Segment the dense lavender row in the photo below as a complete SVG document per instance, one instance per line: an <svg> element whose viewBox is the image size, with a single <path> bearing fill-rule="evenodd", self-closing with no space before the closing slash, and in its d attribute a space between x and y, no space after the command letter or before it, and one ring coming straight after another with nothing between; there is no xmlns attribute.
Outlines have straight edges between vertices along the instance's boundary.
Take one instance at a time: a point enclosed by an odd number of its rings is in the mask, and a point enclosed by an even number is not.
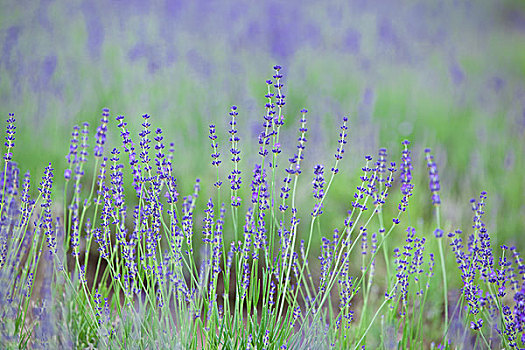
<svg viewBox="0 0 525 350"><path fill-rule="evenodd" d="M24 174L21 187L18 165L12 160L16 130L14 115L9 114L2 177L0 256L1 347L54 348L58 347L145 348L274 349L383 347L381 348L521 347L524 343L525 301L524 264L515 248L502 246L498 259L483 221L486 193L471 202L474 215L472 231L467 237L458 230L445 235L440 223L440 185L437 165L429 149L425 150L429 179L429 198L437 214L434 234L423 234L403 223L414 189L410 142L404 141L400 164L387 161L387 150L381 147L376 160L366 155L361 177L345 216L329 236L321 230L320 221L328 207L324 204L344 156L349 126L347 117L342 118L332 165L315 164L311 175L302 167L307 145L307 110L301 111L296 149L281 172L281 135L286 101L281 67L276 65L273 80L268 80L262 130L258 138L258 160L249 175L241 165L242 155L238 133L239 109L232 105L228 116L229 136L224 143L213 124L209 128L212 167L217 173L212 197L201 199L201 181L196 178L193 193L181 197L177 188L176 170L173 143L167 149L162 129L152 127L149 114L143 115L142 129L137 140L131 134L124 116L116 116L114 124L122 138L122 149L106 150L106 137L111 124L110 111L104 108L90 158L89 124L73 128L67 160L62 216L55 200L53 164L47 166L36 197L32 196L30 174ZM458 300L450 301L445 256L455 256L462 284ZM312 207L301 211L296 205L300 177L312 182ZM438 320L439 332L429 332L428 319ZM442 291L437 301L428 300L433 288ZM312 247L315 235L323 235L320 249ZM397 242L394 236L405 231L405 242ZM206 204L203 213L197 213L198 202ZM399 202L389 196L399 190ZM312 251L319 251L318 261L312 258ZM93 174L85 169L93 162ZM229 152L220 153L225 143ZM441 281L433 276L439 270Z"/></svg>

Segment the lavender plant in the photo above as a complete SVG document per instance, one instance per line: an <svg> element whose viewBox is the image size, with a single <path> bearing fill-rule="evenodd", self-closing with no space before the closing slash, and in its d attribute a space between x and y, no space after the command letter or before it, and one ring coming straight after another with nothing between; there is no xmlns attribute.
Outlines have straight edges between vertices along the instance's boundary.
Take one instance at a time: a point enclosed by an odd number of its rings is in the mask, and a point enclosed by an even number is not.
<svg viewBox="0 0 525 350"><path fill-rule="evenodd" d="M473 231L465 241L460 230L448 234L450 249L457 263L462 282L460 298L449 315L448 278L445 262L447 245L438 210L441 203L438 169L430 150L425 151L429 175L430 199L436 211L435 233L417 232L415 226L402 227L414 189L410 143L404 140L401 162L387 164L387 150L381 147L376 160L367 155L345 216L329 235L321 223L328 194L339 171L348 137L349 119L343 116L331 165L316 164L310 174L302 167L307 148L307 109L301 110L296 150L283 167L281 142L286 106L282 68L275 65L273 79L267 80L263 121L258 140L258 156L249 180L242 164L242 144L237 127L240 109L232 105L228 117L228 139L224 142L213 123L209 127L211 162L216 177L208 198L202 198L200 178L195 179L193 192L181 197L178 188L177 167L173 160L174 144L166 145L162 128L153 128L148 114L143 115L142 129L137 138L132 137L124 116L115 116L115 129L120 130L121 148L105 149L110 123L110 111L104 108L90 158L89 124L73 128L64 177L64 209L54 199L54 170L51 163L46 167L35 198L31 193L31 176L26 172L20 186L19 171L13 157L16 126L13 114L8 115L0 208L0 310L2 314L1 347L58 347L228 349L301 349L381 347L386 348L421 348L434 345L425 333L427 318L436 316L444 327L439 334L439 349L460 348L471 342L482 347L520 347L524 345L524 264L515 248L502 246L499 261L491 245L490 236L483 221L486 193L471 202L474 213ZM300 209L296 193L303 190L299 181L311 182L312 206ZM442 280L434 279L436 255L429 241L437 241ZM429 303L429 292L441 285L443 298ZM226 162L221 149L226 143L231 163ZM312 247L315 236L323 236L320 248ZM397 189L399 201L386 199ZM401 232L406 232L404 242L394 239ZM312 257L314 250L319 253L317 262ZM438 308L431 317L427 309Z"/></svg>

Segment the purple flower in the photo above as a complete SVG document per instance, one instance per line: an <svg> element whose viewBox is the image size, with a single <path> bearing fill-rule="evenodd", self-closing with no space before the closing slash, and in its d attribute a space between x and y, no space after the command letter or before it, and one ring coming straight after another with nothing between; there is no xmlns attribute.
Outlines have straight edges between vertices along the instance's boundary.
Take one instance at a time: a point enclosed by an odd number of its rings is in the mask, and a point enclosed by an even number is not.
<svg viewBox="0 0 525 350"><path fill-rule="evenodd" d="M410 152L408 149L409 141L403 141L404 149L402 153L401 170L400 174L401 182L401 191L403 195L400 203L398 207L399 211L405 211L408 206L409 197L412 195L413 185L411 182L412 178L411 172L413 168L411 162Z"/></svg>
<svg viewBox="0 0 525 350"><path fill-rule="evenodd" d="M72 137L70 143L69 152L66 158L70 167L77 164L78 162L77 151L78 153L78 146L79 128L76 124L73 128ZM69 170L69 176L71 172L71 170L70 169L66 169ZM66 180L68 179L66 176Z"/></svg>
<svg viewBox="0 0 525 350"><path fill-rule="evenodd" d="M162 129L156 128L154 140L156 141L155 150L156 151L155 156L155 161L157 170L156 171L159 179L163 179L168 176L167 161L164 152L165 147L163 143Z"/></svg>
<svg viewBox="0 0 525 350"><path fill-rule="evenodd" d="M10 161L6 161L5 167L3 171L0 171L0 199L6 204L8 195L17 195L19 186L19 171L17 163ZM2 195L2 190L5 192ZM4 198L3 195L7 195Z"/></svg>
<svg viewBox="0 0 525 350"><path fill-rule="evenodd" d="M218 150L218 145L216 141L217 137L215 127L216 126L212 124L210 125L209 126L209 137L211 141L211 146L213 151L211 155L212 161L212 165L218 168L221 162L222 161L218 158L220 157L220 153ZM214 186L218 188L222 185L221 181L217 180L214 184Z"/></svg>
<svg viewBox="0 0 525 350"><path fill-rule="evenodd" d="M339 141L338 139L339 146L336 151L335 155L336 161L336 165L339 161L343 158L344 150L344 146L347 142L346 140L348 127L347 126L348 119L345 115L343 118L343 122L340 128L341 130L340 134L339 135ZM338 172L337 164L336 166L331 169L334 174Z"/></svg>
<svg viewBox="0 0 525 350"><path fill-rule="evenodd" d="M432 196L432 201L433 205L438 205L441 203L439 194L440 186L438 171L433 155L432 156L431 151L428 147L425 151L429 176L429 186Z"/></svg>
<svg viewBox="0 0 525 350"><path fill-rule="evenodd" d="M220 153L218 151L218 146L216 141L217 137L216 132L215 125L211 124L209 126L209 137L211 141L211 146L213 151L211 155L212 161L212 165L214 166L218 166L221 162L219 158L220 157Z"/></svg>
<svg viewBox="0 0 525 350"><path fill-rule="evenodd" d="M81 140L80 149L81 147L80 156L80 162L84 164L87 160L89 144L88 143L89 127L89 123L85 122L84 121L83 126L81 133Z"/></svg>
<svg viewBox="0 0 525 350"><path fill-rule="evenodd" d="M322 237L321 255L319 257L321 268L319 286L319 293L325 293L326 289L328 282L326 282L330 280L334 273L331 269L334 263L334 259L336 258L336 253L335 248L337 244L339 236L337 231L334 232L334 237L332 243L328 238ZM304 257L303 248L303 242L301 242L301 252Z"/></svg>
<svg viewBox="0 0 525 350"><path fill-rule="evenodd" d="M28 170L24 176L22 187L22 191L20 199L23 204L21 210L21 214L22 216L20 222L19 227L24 227L28 222L34 206L36 202L30 198L29 189L30 191L30 174Z"/></svg>
<svg viewBox="0 0 525 350"><path fill-rule="evenodd" d="M404 149L402 153L402 160L400 178L401 176L401 190L403 195L407 195L411 191L412 187L411 180L412 180L412 176L411 172L413 169L411 162L410 152L408 149L408 145L411 143L406 139L402 144L404 145Z"/></svg>
<svg viewBox="0 0 525 350"><path fill-rule="evenodd" d="M263 349L267 349L267 347L269 344L270 331L266 329L265 334L263 338Z"/></svg>
<svg viewBox="0 0 525 350"><path fill-rule="evenodd" d="M312 182L313 188L313 195L317 202L311 214L311 215L315 217L322 214L322 201L324 197L324 188L325 184L324 175L324 166L319 164L314 167L314 178Z"/></svg>
<svg viewBox="0 0 525 350"><path fill-rule="evenodd" d="M394 178L394 172L397 170L394 163L392 162L390 167L387 170L386 160L387 154L387 150L384 148L380 148L378 152L378 159L375 164L376 164L375 171L371 173L368 185L368 192L372 195L374 200L374 204L376 208L376 212L380 211L388 195L388 190L391 186ZM387 171L388 170L389 174L385 177Z"/></svg>
<svg viewBox="0 0 525 350"><path fill-rule="evenodd" d="M252 203L257 204L260 211L263 211L269 208L269 199L268 187L266 170L262 169L259 164L255 164L253 172L253 179L251 184L252 192Z"/></svg>
<svg viewBox="0 0 525 350"><path fill-rule="evenodd" d="M123 175L122 170L124 166L119 161L119 156L120 152L115 147L111 153L114 156L110 159L112 163L111 168L112 172L110 176L111 177L112 191L115 206L116 206L119 211L123 210L122 206L124 205L124 198Z"/></svg>
<svg viewBox="0 0 525 350"><path fill-rule="evenodd" d="M273 76L274 79L277 79L273 87L277 89L277 93L275 96L277 100L276 103L277 107L278 105L278 107L280 111L285 104L285 96L282 92L283 85L281 81L283 77L282 73L279 71L283 68L282 67L277 65L273 67L276 72ZM282 117L280 120L276 120L276 125L282 126L283 122ZM279 112L279 117L281 117L281 115Z"/></svg>
<svg viewBox="0 0 525 350"><path fill-rule="evenodd" d="M481 329L483 325L483 321L484 320L480 319L476 322L472 321L471 322L470 328L475 331L481 330Z"/></svg>
<svg viewBox="0 0 525 350"><path fill-rule="evenodd" d="M264 159L268 154L268 148L271 140L274 135L275 129L273 122L275 116L277 112L275 110L275 105L272 101L275 95L271 91L272 81L267 79L267 93L264 98L267 98L267 102L265 105L266 112L263 118L263 129L259 136L259 155Z"/></svg>
<svg viewBox="0 0 525 350"><path fill-rule="evenodd" d="M477 201L471 202L473 206L472 210L474 211L473 226L472 226L476 231L478 235L475 249L478 254L474 255L475 259L476 265L481 274L482 279L491 282L495 282L494 259L491 247L490 238L485 225L482 219L484 212L485 201L487 197L484 190L480 195L478 203Z"/></svg>
<svg viewBox="0 0 525 350"><path fill-rule="evenodd" d="M14 124L15 122L14 113L9 113L9 117L7 120L8 125L7 126L6 131L6 135L5 139L6 139L5 145L7 149L5 154L4 156L4 160L8 161L12 160L12 155L11 150L14 146L16 127Z"/></svg>
<svg viewBox="0 0 525 350"><path fill-rule="evenodd" d="M291 320L290 325L292 328L295 324L297 320L300 316L301 314L301 310L300 306L298 306L294 308L293 313L292 322ZM284 344L282 348L286 349L286 346L285 348Z"/></svg>
<svg viewBox="0 0 525 350"><path fill-rule="evenodd" d="M361 251L362 255L366 255L367 254L368 244L367 232L367 228L361 226L360 228L361 240ZM362 266L361 269L364 270L366 266Z"/></svg>
<svg viewBox="0 0 525 350"><path fill-rule="evenodd" d="M409 300L408 295L410 279L418 282L423 271L422 267L423 261L423 253L425 249L425 238L420 238L415 236L415 229L411 227L408 227L407 232L407 237L405 241L404 250L402 251L398 248L394 248L394 255L396 267L396 277L397 281L394 289L390 294L386 293L385 295L388 299L392 299L397 296L401 302L403 306L400 311L400 316L405 316L407 309ZM417 295L421 295L422 291L416 291Z"/></svg>
<svg viewBox="0 0 525 350"><path fill-rule="evenodd" d="M353 209L349 213L350 217L355 209L359 209L361 211L365 211L369 209L366 206L366 199L370 196L377 198L377 205L383 202L383 199L376 196L377 191L376 180L376 172L368 166L372 158L372 156L365 156L366 164L362 169L363 173L360 177L362 183L356 187L357 191L355 192L353 196L355 200L351 203ZM386 192L383 192L381 197L386 196ZM361 199L363 202L361 203Z"/></svg>
<svg viewBox="0 0 525 350"><path fill-rule="evenodd" d="M42 217L40 221L40 229L43 231L46 238L46 242L49 249L50 253L57 253L57 246L56 237L53 237L52 219L51 206L52 201L51 197L51 193L53 181L53 169L50 162L49 165L45 168L44 173L42 180L38 189L42 197L42 201L41 206L43 209L43 213Z"/></svg>
<svg viewBox="0 0 525 350"><path fill-rule="evenodd" d="M98 158L102 156L103 152L103 148L106 140L107 127L109 114L109 110L108 108L104 108L102 113L101 124L98 126L96 136L96 145L94 149L94 156Z"/></svg>
<svg viewBox="0 0 525 350"><path fill-rule="evenodd" d="M232 193L231 204L234 207L240 206L241 202L241 198L237 196L237 192L240 188L242 182L241 179L241 170L237 168L240 160L240 151L238 147L238 143L240 139L237 134L236 123L236 119L238 114L237 107L233 105L230 112L231 119L230 124L231 127L229 131L230 137L229 139L231 148L230 147L230 152L232 157L231 160L234 164L234 168L228 178L230 181Z"/></svg>
<svg viewBox="0 0 525 350"><path fill-rule="evenodd" d="M192 195L187 196L183 198L182 213L182 228L189 248L188 255L193 253L192 239L193 233L193 212L196 206L195 202L199 195L200 187L200 179L196 179L194 187L194 191Z"/></svg>
<svg viewBox="0 0 525 350"><path fill-rule="evenodd" d="M514 325L515 331L522 334L522 343L523 341L523 334L525 331L525 283L522 282L521 289L516 292L513 298L515 302L515 305L513 311L514 321Z"/></svg>
<svg viewBox="0 0 525 350"><path fill-rule="evenodd" d="M204 224L203 229L203 242L206 243L211 243L212 241L212 237L214 222L214 212L212 199L210 198L207 203L207 207L205 211L205 217L203 220Z"/></svg>
<svg viewBox="0 0 525 350"><path fill-rule="evenodd" d="M152 125L148 122L150 117L147 113L141 116L145 120L142 124L143 129L139 134L141 139L139 143L140 148L141 152L139 156L143 164L143 168L144 172L142 176L148 176L152 168L149 164L150 161L149 154L150 145L151 141L148 136L151 132L148 128ZM140 178L144 182L149 180L147 177Z"/></svg>

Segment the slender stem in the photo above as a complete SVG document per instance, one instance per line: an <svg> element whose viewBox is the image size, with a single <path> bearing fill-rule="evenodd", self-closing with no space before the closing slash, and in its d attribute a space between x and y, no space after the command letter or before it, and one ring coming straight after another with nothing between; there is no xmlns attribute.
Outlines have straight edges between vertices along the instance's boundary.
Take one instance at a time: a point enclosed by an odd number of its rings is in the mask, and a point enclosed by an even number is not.
<svg viewBox="0 0 525 350"><path fill-rule="evenodd" d="M359 346L364 339L374 323L377 317L382 309L386 304L389 300L390 299L385 298L385 299L376 312L373 317L364 333L357 343L354 349L358 349ZM397 284L397 282L392 289L393 290Z"/></svg>
<svg viewBox="0 0 525 350"><path fill-rule="evenodd" d="M442 272L443 286L444 307L445 309L445 321L444 325L445 329L445 334L447 329L448 321L448 291L447 278L445 262L443 247L443 237L438 237L438 245L440 256L440 263ZM435 209L437 224L437 229L441 230L440 223L440 207L437 205Z"/></svg>

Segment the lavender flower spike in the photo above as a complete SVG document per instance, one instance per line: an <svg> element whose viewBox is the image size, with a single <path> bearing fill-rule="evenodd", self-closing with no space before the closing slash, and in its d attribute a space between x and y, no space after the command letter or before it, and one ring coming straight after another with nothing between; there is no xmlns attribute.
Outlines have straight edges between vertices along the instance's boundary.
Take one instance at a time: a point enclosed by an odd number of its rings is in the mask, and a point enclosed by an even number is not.
<svg viewBox="0 0 525 350"><path fill-rule="evenodd" d="M214 124L210 124L209 127L209 137L211 141L211 146L213 151L211 155L212 161L212 165L216 167L218 172L218 168L221 162L220 157L220 153L218 149L218 145L216 141L217 138L215 126ZM222 184L222 183L219 179L214 184L215 187L219 189Z"/></svg>
<svg viewBox="0 0 525 350"><path fill-rule="evenodd" d="M406 139L402 144L404 145L404 149L402 153L402 164L400 165L401 173L400 175L401 179L401 191L403 195L401 202L398 207L400 211L405 211L408 206L408 200L412 193L412 191L414 186L411 182L412 178L411 170L412 172L413 167L411 163L410 151L408 149L408 145L411 143ZM398 224L400 222L394 218L394 223Z"/></svg>
<svg viewBox="0 0 525 350"><path fill-rule="evenodd" d="M325 184L324 175L324 166L319 164L314 167L314 178L312 182L313 188L313 196L317 201L311 214L311 215L315 217L322 214L322 200L324 196L324 188Z"/></svg>
<svg viewBox="0 0 525 350"><path fill-rule="evenodd" d="M346 141L348 125L347 127L348 118L345 115L343 118L343 123L341 127L341 131L339 135L340 139L338 140L339 146L335 154L335 157L337 162L343 158L344 150L344 145L348 142ZM336 165L331 169L334 174L336 174L339 170Z"/></svg>
<svg viewBox="0 0 525 350"><path fill-rule="evenodd" d="M9 113L9 117L7 120L8 125L7 126L6 131L6 135L5 139L6 139L5 145L7 148L7 150L4 156L4 160L9 161L12 159L12 155L11 150L14 146L16 127L14 124L15 122L14 113Z"/></svg>
<svg viewBox="0 0 525 350"><path fill-rule="evenodd" d="M411 143L407 140L404 140L402 144L404 145L404 149L402 153L401 175L401 180L402 184L401 186L401 190L404 195L407 195L410 190L412 177L411 171L414 169L411 163L410 151L408 149L408 145Z"/></svg>
<svg viewBox="0 0 525 350"><path fill-rule="evenodd" d="M103 152L103 147L105 143L106 139L107 128L109 113L109 109L104 107L101 120L101 124L98 126L96 136L96 145L94 149L94 156L98 158L102 156Z"/></svg>
<svg viewBox="0 0 525 350"><path fill-rule="evenodd" d="M237 168L240 160L240 154L241 152L238 147L238 142L241 140L237 134L236 123L236 118L238 114L237 110L237 106L233 105L229 114L231 118L230 124L231 128L229 131L230 136L229 140L231 145L230 152L232 157L231 160L233 162L234 166L228 178L230 181L232 194L231 197L231 205L234 207L240 206L241 202L241 198L237 196L237 191L240 189L242 181L241 178L241 170Z"/></svg>
<svg viewBox="0 0 525 350"><path fill-rule="evenodd" d="M432 156L431 151L428 147L425 151L425 158L426 158L429 175L429 187L432 194L432 203L437 206L441 203L439 194L440 186L438 171L433 155Z"/></svg>

